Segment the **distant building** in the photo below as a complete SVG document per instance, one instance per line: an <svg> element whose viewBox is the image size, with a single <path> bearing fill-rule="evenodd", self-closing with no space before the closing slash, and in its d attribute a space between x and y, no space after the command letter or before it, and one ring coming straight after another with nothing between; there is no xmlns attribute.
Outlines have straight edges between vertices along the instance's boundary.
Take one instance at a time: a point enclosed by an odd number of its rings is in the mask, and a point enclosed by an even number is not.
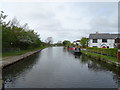
<svg viewBox="0 0 120 90"><path fill-rule="evenodd" d="M80 46L80 40L77 40L72 42L74 43L72 44Z"/></svg>
<svg viewBox="0 0 120 90"><path fill-rule="evenodd" d="M119 46L120 44L120 34L116 34L102 33L98 33L98 32L94 34L90 34L89 37L88 46L91 47L105 48L114 48Z"/></svg>

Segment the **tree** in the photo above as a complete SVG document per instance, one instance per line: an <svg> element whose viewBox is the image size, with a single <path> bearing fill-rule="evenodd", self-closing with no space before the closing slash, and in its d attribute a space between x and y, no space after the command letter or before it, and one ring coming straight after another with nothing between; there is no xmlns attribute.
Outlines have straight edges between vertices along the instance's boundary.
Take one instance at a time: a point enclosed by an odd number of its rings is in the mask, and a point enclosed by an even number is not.
<svg viewBox="0 0 120 90"><path fill-rule="evenodd" d="M88 38L84 37L83 36L80 42L81 46L84 48L88 46Z"/></svg>
<svg viewBox="0 0 120 90"><path fill-rule="evenodd" d="M63 46L63 45L62 41L59 41L53 45L56 46L56 45L59 46Z"/></svg>
<svg viewBox="0 0 120 90"><path fill-rule="evenodd" d="M2 21L0 22L2 25L1 24L2 32L2 41L1 39L2 43L3 49L8 48L19 48L21 49L34 48L38 47L43 46L42 44L46 45L40 40L40 39L38 34L33 30L29 29L27 23L23 25L20 25L19 21L15 18L10 21L6 23L7 22L3 22L3 19L5 19L7 15L3 15L3 12L1 12L0 17L1 15L0 19L2 19Z"/></svg>
<svg viewBox="0 0 120 90"><path fill-rule="evenodd" d="M70 46L71 44L71 42L67 40L64 40L63 43L64 46Z"/></svg>
<svg viewBox="0 0 120 90"><path fill-rule="evenodd" d="M0 25L2 25L6 23L4 22L3 21L7 16L6 14L5 16L3 11L1 11L0 16Z"/></svg>

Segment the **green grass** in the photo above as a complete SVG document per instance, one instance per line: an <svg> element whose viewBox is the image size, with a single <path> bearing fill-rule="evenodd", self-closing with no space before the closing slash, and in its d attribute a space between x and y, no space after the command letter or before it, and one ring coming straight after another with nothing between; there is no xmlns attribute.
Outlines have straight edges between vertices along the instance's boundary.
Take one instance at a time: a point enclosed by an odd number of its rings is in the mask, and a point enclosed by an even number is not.
<svg viewBox="0 0 120 90"><path fill-rule="evenodd" d="M95 59L100 59L106 61L119 62L120 62L120 60L119 60L115 57L108 56L104 55L97 54L95 53L91 53L84 50L82 50L82 53L87 53L87 57L88 56L92 57L90 56L97 58Z"/></svg>
<svg viewBox="0 0 120 90"><path fill-rule="evenodd" d="M44 47L35 48L29 49L18 51L9 52L5 53L2 53L2 57L12 56L16 56L24 54L28 52L38 50L46 48L48 46L44 46Z"/></svg>

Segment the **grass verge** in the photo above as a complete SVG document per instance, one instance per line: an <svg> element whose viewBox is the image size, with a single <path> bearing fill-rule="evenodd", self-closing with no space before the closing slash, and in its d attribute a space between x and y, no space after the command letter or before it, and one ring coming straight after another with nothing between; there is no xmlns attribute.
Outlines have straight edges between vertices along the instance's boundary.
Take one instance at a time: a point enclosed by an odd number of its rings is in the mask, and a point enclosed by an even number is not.
<svg viewBox="0 0 120 90"><path fill-rule="evenodd" d="M24 50L18 51L9 52L5 53L2 53L2 57L12 56L16 56L24 54L31 51L39 50L49 47L47 46L43 46L45 47L33 48Z"/></svg>
<svg viewBox="0 0 120 90"><path fill-rule="evenodd" d="M82 53L87 55L89 57L96 58L94 59L100 60L105 62L114 63L118 63L119 62L120 64L120 60L119 60L115 57L108 56L102 55L95 53L91 53L84 50L82 50Z"/></svg>

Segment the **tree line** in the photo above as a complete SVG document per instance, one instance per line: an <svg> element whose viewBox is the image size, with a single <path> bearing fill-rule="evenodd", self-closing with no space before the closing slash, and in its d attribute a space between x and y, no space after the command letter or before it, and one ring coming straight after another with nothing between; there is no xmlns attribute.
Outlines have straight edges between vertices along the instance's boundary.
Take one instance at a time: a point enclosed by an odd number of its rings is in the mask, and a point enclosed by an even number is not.
<svg viewBox="0 0 120 90"><path fill-rule="evenodd" d="M1 11L0 16L0 28L2 28L2 49L9 48L20 48L21 50L24 49L33 48L40 47L46 45L46 43L45 43L40 40L40 36L33 30L35 29L29 29L28 24L26 23L23 25L21 25L19 21L15 18L14 18L11 20L7 22L5 22L5 20L7 16L6 14L5 16L3 11Z"/></svg>
<svg viewBox="0 0 120 90"><path fill-rule="evenodd" d="M82 37L79 41L79 42L75 44L70 42L69 40L65 40L62 42L60 41L54 44L54 46L66 46L64 47L73 46L78 46L82 48L84 48L88 47L88 38L84 37Z"/></svg>

